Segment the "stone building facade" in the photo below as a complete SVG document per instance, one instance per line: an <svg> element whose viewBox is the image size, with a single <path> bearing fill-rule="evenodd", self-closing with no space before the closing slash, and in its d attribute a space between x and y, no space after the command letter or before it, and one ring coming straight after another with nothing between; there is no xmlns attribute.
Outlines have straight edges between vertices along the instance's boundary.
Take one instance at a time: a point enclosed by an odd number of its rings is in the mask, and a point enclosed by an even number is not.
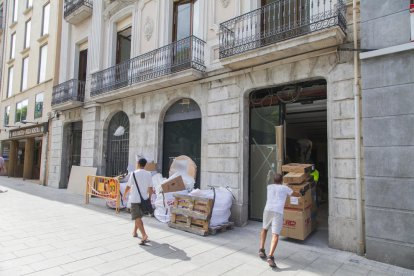
<svg viewBox="0 0 414 276"><path fill-rule="evenodd" d="M19 1L2 1L3 18L2 23L3 32L1 98L0 109L2 130L0 133L1 153L6 162L8 176L36 180L45 185L47 173L47 157L49 136L48 132L49 120L52 116L50 104L53 86L57 80L55 75L59 67L59 61L60 37L62 1Z"/></svg>
<svg viewBox="0 0 414 276"><path fill-rule="evenodd" d="M210 186L230 186L236 198L232 211L232 218L240 225L246 224L249 219L261 219L253 215L256 209L254 200L260 199L259 185L253 178L254 155L270 170L275 167L265 157L276 147L274 126L285 125L295 146L290 147L294 153L299 138L308 138L300 133L304 129L322 139L313 139L313 145L321 150L311 156L318 159L326 180L326 229L331 247L352 251L357 251L356 230L354 100L353 94L354 66L351 54L339 50L352 44L352 3L348 1L303 1L303 6L293 6L293 1L219 0L181 1L142 0L138 1L88 1L76 9L66 5L62 34L62 48L61 52L60 85L55 87L51 107L60 115L52 120L48 186L65 188L71 165L96 166L100 175L113 175L118 172L113 160L120 164L134 164L137 153L156 161L160 172L167 170L169 158L180 154L179 149L193 153L199 168L199 185L203 188ZM194 131L188 131L184 122L191 122ZM284 14L280 16L279 8L284 8ZM263 155L259 152L271 149Z"/></svg>
<svg viewBox="0 0 414 276"><path fill-rule="evenodd" d="M364 163L365 171L364 176L366 187L366 199L365 203L366 221L366 253L369 258L414 269L414 234L412 230L414 223L414 204L412 200L414 192L414 175L411 164L414 159L413 142L413 101L412 94L414 90L414 35L411 35L414 30L414 20L410 22L410 16L414 19L414 2L409 0L403 1L379 1L368 0L361 3L361 47L369 51L361 54L362 71L364 143L365 159Z"/></svg>

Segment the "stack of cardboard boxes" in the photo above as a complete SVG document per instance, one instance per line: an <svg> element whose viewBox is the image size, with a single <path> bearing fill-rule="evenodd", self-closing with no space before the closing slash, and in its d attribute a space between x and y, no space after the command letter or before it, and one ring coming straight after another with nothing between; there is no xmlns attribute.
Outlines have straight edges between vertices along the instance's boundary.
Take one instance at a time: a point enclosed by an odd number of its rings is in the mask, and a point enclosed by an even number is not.
<svg viewBox="0 0 414 276"><path fill-rule="evenodd" d="M284 185L288 186L299 195L293 196L289 196L286 200L284 211L284 224L282 230L281 235L291 238L301 240L305 240L310 233L314 230L316 226L315 222L312 222L312 214L315 210L316 206L314 202L313 191L313 178L310 176L312 165L306 164L291 163L282 166L282 171L287 174L284 175Z"/></svg>

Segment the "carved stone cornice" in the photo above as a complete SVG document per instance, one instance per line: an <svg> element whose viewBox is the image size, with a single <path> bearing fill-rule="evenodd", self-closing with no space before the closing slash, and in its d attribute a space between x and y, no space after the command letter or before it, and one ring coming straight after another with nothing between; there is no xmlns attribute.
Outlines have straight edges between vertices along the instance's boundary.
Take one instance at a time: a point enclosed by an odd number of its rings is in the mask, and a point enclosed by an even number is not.
<svg viewBox="0 0 414 276"><path fill-rule="evenodd" d="M122 9L138 1L136 0L104 0L105 6L105 8L103 14L105 20L108 20L111 16L115 14Z"/></svg>

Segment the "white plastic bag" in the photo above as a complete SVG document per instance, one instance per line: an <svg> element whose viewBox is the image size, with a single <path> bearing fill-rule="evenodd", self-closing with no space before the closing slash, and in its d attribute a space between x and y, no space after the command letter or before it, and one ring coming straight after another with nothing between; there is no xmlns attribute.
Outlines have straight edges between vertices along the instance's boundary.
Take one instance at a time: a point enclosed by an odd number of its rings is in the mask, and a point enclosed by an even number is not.
<svg viewBox="0 0 414 276"><path fill-rule="evenodd" d="M215 189L215 200L213 208L212 215L210 222L210 226L217 226L228 222L231 214L231 209L233 197L231 190L221 187ZM205 190L195 189L189 194L192 196L196 196L200 197L214 199L214 190Z"/></svg>
<svg viewBox="0 0 414 276"><path fill-rule="evenodd" d="M173 205L174 201L174 194L182 194L187 195L188 191L184 190L183 191L167 193L158 193L155 202L155 207L154 214L155 218L162 222L166 223L170 221L170 214L171 216L170 207Z"/></svg>

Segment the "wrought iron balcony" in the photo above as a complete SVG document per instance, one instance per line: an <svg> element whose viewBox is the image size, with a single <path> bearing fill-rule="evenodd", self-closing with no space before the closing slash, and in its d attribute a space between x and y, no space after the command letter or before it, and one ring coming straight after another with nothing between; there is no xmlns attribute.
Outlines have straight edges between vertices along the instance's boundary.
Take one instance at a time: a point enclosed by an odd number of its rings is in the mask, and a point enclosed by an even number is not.
<svg viewBox="0 0 414 276"><path fill-rule="evenodd" d="M91 87L91 95L92 97L104 94L117 89L137 84L188 69L193 69L200 72L204 72L206 68L204 62L204 41L194 36L191 36L136 57L99 72L92 74ZM181 78L181 82L186 81L185 78ZM159 87L163 83L158 83Z"/></svg>
<svg viewBox="0 0 414 276"><path fill-rule="evenodd" d="M70 108L82 105L84 100L85 92L85 81L75 80L77 79L72 79L53 87L52 98L52 105L54 109Z"/></svg>
<svg viewBox="0 0 414 276"><path fill-rule="evenodd" d="M64 5L64 16L65 20L72 24L77 24L79 23L90 16L91 16L93 7L93 0L65 0Z"/></svg>
<svg viewBox="0 0 414 276"><path fill-rule="evenodd" d="M332 27L337 26L345 33L346 29L346 7L345 0L278 0L265 6L227 21L220 24L220 35L219 58L225 58L255 49L279 42L287 40Z"/></svg>

